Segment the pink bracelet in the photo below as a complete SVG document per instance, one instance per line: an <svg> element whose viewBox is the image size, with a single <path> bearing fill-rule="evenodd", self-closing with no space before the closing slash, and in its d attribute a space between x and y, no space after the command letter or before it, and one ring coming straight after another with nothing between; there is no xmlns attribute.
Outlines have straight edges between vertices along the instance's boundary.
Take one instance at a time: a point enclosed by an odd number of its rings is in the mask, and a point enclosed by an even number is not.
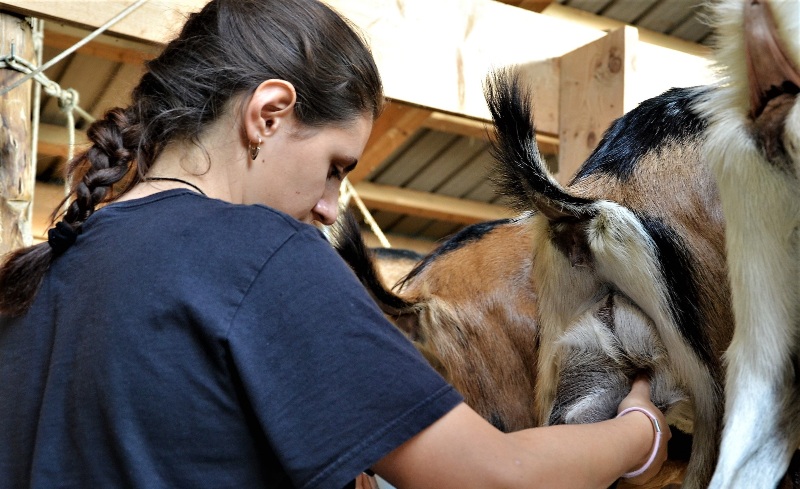
<svg viewBox="0 0 800 489"><path fill-rule="evenodd" d="M623 478L632 478L640 475L650 468L655 459L660 447L662 438L662 432L658 420L655 415L643 408L639 407L631 407L624 410L617 415L618 418L632 411L638 411L643 413L651 419L655 430L655 438L652 450L648 459L644 465L635 471L629 472L622 475Z"/></svg>

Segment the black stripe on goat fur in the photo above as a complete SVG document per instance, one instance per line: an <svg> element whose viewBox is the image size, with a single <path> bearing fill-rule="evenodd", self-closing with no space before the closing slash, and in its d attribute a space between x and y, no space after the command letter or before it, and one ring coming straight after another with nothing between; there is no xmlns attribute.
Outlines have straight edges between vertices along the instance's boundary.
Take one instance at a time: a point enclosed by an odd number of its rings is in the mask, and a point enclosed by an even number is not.
<svg viewBox="0 0 800 489"><path fill-rule="evenodd" d="M407 249L406 249L374 247L370 248L373 254L376 258L397 259L404 259L408 260L419 261L423 259L424 255L415 251Z"/></svg>
<svg viewBox="0 0 800 489"><path fill-rule="evenodd" d="M657 218L639 215L638 217L655 244L662 273L666 282L670 301L673 307L674 320L680 332L704 364L715 364L715 357L711 347L711 341L699 325L707 323L701 317L699 306L700 299L691 255L683 240L677 232Z"/></svg>
<svg viewBox="0 0 800 489"><path fill-rule="evenodd" d="M656 97L647 100L623 116L615 120L605 132L597 147L581 167L570 185L586 177L600 172L616 176L620 180L624 181L633 175L639 159L651 151L657 151L669 142L678 142L693 138L705 130L707 121L692 110L692 106L707 89L700 87L691 88L673 88Z"/></svg>

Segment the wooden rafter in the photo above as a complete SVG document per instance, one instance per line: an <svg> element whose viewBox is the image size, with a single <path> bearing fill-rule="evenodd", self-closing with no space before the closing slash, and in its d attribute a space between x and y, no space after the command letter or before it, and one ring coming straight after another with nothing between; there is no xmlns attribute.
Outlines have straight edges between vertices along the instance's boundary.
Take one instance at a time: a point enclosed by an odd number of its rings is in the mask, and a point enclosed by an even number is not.
<svg viewBox="0 0 800 489"><path fill-rule="evenodd" d="M501 2L535 12L541 13L543 11L551 4L554 3L554 0L497 0Z"/></svg>
<svg viewBox="0 0 800 489"><path fill-rule="evenodd" d="M393 152L409 139L430 115L431 111L396 102L390 102L375 123L364 153L357 166L347 178L354 184L362 180L376 168Z"/></svg>
<svg viewBox="0 0 800 489"><path fill-rule="evenodd" d="M515 213L506 207L474 201L470 201L408 189L400 188L368 182L361 182L355 185L355 189L367 206L371 208L403 214L409 214L427 218L464 224L469 224L489 220L512 217Z"/></svg>

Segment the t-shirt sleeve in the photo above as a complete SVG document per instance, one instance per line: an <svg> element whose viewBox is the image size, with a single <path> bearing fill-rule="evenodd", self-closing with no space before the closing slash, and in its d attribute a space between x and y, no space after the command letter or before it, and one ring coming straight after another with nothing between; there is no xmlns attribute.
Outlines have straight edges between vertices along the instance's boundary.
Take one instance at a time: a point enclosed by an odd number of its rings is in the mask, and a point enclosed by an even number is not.
<svg viewBox="0 0 800 489"><path fill-rule="evenodd" d="M462 397L430 366L403 335L387 321L351 271L315 229L309 227L293 235L268 261L252 285L237 313L228 336L232 359L254 413L274 451L295 485L301 488L342 488L359 473L441 417L462 401Z"/></svg>

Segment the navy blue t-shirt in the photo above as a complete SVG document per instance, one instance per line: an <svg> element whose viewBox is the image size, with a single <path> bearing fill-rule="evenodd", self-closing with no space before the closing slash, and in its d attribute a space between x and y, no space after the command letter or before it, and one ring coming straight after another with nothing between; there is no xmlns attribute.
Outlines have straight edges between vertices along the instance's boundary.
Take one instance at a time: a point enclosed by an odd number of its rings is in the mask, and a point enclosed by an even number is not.
<svg viewBox="0 0 800 489"><path fill-rule="evenodd" d="M0 318L0 487L71 488L103 487L174 488L341 488L372 464L452 409L462 399L385 318L319 231L267 207L234 205L183 190L170 190L141 199L108 205L89 218L75 244L54 261L28 314L18 319Z"/></svg>

